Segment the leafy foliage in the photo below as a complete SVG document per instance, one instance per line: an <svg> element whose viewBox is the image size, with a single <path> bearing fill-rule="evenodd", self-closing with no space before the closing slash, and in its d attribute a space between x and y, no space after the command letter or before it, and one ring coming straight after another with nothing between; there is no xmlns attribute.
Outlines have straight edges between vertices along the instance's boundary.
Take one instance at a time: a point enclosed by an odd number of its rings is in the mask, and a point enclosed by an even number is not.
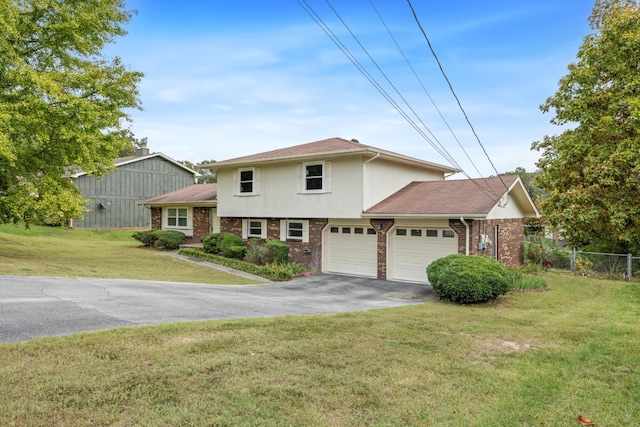
<svg viewBox="0 0 640 427"><path fill-rule="evenodd" d="M453 260L466 256L462 254L453 254L438 259L430 263L427 267L427 275L429 282L437 293L436 288L439 287L439 280L440 276Z"/></svg>
<svg viewBox="0 0 640 427"><path fill-rule="evenodd" d="M143 74L128 70L118 58L106 58L100 54L106 44L125 34L123 26L131 17L131 13L125 10L125 0L52 1L48 0L5 0L0 3L0 129L0 223L46 220L54 223L70 217L79 217L86 208L80 194L64 176L69 167L80 168L88 173L102 174L113 168L113 159L128 145L127 132L122 125L130 119L124 109L139 108L138 84Z"/></svg>
<svg viewBox="0 0 640 427"><path fill-rule="evenodd" d="M227 256L234 258L238 256L238 249L230 249L233 247L244 247L244 242L242 238L232 233L221 232L208 235L201 238L203 245L204 251L211 254Z"/></svg>
<svg viewBox="0 0 640 427"><path fill-rule="evenodd" d="M247 247L246 260L249 262L261 265L276 263L283 264L288 262L289 252L290 247L287 244L275 239L250 239L247 243L248 249Z"/></svg>
<svg viewBox="0 0 640 427"><path fill-rule="evenodd" d="M462 304L472 304L490 301L508 292L511 288L507 270L504 266L494 259L478 256L463 256L452 258L437 276L437 281L433 288L440 299Z"/></svg>
<svg viewBox="0 0 640 427"><path fill-rule="evenodd" d="M133 233L132 237L140 242L145 246L149 246L171 250L178 249L181 244L185 241L186 237L184 233L173 230L150 230Z"/></svg>
<svg viewBox="0 0 640 427"><path fill-rule="evenodd" d="M550 196L541 203L543 211L553 226L564 230L567 239L574 247L597 241L604 241L617 252L628 252L637 247L640 236L640 155L640 75L638 67L640 63L640 6L635 1L619 0L599 0L594 8L590 23L596 32L585 37L577 55L578 61L568 66L568 74L560 80L557 92L541 106L543 112L556 111L552 123L561 126L575 124L574 128L555 136L545 136L543 140L533 143L532 148L543 152L536 166L541 169L536 181Z"/></svg>
<svg viewBox="0 0 640 427"><path fill-rule="evenodd" d="M302 267L294 263L276 264L258 265L251 263L218 255L211 254L197 249L181 249L178 253L182 255L193 257L218 264L263 277L273 281L286 281L291 279L293 275L298 274L306 270Z"/></svg>

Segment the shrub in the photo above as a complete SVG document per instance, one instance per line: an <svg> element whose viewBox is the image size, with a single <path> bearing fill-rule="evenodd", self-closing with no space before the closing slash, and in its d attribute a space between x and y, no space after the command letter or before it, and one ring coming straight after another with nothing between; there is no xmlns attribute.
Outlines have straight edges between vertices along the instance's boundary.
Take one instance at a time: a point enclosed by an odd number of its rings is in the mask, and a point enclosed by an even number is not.
<svg viewBox="0 0 640 427"><path fill-rule="evenodd" d="M172 230L155 230L156 241L154 243L154 247L160 248L164 248L170 250L178 249L181 244L185 242L186 236L184 233L178 231Z"/></svg>
<svg viewBox="0 0 640 427"><path fill-rule="evenodd" d="M222 232L208 235L201 238L205 252L217 255L224 255L225 251L234 246L244 246L244 242L241 237L231 233Z"/></svg>
<svg viewBox="0 0 640 427"><path fill-rule="evenodd" d="M223 255L224 256L228 258L238 259L240 260L244 259L247 251L247 248L244 246L230 246L224 250Z"/></svg>
<svg viewBox="0 0 640 427"><path fill-rule="evenodd" d="M171 250L178 249L180 244L184 243L186 237L184 233L173 230L150 230L133 233L132 237L140 242L145 246L150 246L158 248L163 248Z"/></svg>
<svg viewBox="0 0 640 427"><path fill-rule="evenodd" d="M439 278L442 273L449 265L452 261L461 257L465 257L465 255L459 254L452 254L438 259L434 261L428 265L426 270L429 282L432 286L435 291L438 286L438 282Z"/></svg>
<svg viewBox="0 0 640 427"><path fill-rule="evenodd" d="M257 275L273 281L283 281L290 280L294 271L303 272L304 268L296 264L289 263L285 264L272 264L261 266L235 259L227 258L222 256L210 254L198 249L181 249L178 254L189 256L218 264L242 271Z"/></svg>
<svg viewBox="0 0 640 427"><path fill-rule="evenodd" d="M522 290L527 289L537 289L546 287L546 280L536 275L526 274L524 269L518 269L508 268L507 271L507 278L511 289L518 289Z"/></svg>
<svg viewBox="0 0 640 427"><path fill-rule="evenodd" d="M252 239L247 242L247 247L246 260L259 265L263 265L277 263L281 264L288 262L289 252L289 245L275 239Z"/></svg>
<svg viewBox="0 0 640 427"><path fill-rule="evenodd" d="M507 270L504 266L494 259L478 256L465 256L453 258L440 274L434 290L440 299L462 304L469 304L486 302L506 293L510 290L510 285Z"/></svg>

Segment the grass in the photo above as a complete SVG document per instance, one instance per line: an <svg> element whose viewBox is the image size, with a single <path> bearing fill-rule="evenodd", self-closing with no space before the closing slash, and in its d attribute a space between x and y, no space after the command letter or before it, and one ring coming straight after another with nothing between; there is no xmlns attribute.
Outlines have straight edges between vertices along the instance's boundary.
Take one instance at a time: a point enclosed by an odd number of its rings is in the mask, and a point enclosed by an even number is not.
<svg viewBox="0 0 640 427"><path fill-rule="evenodd" d="M283 425L356 426L361 425L492 426L578 426L577 415L585 415L601 426L640 424L640 285L581 277L554 272L540 274L551 290L543 293L510 293L491 304L464 306L434 302L400 308L334 315L184 323L152 327L121 328L110 331L0 345L0 425L58 426L67 425L176 425ZM83 231L44 227L0 226L0 274L47 275L201 281L205 283L232 283L239 278L140 249L128 231Z"/></svg>
<svg viewBox="0 0 640 427"><path fill-rule="evenodd" d="M105 425L326 426L566 426L579 425L577 415L589 417L599 426L640 426L640 287L636 284L577 277L554 272L542 274L551 290L543 293L510 293L491 304L464 306L435 302L398 308L336 315L220 321L129 328L0 346L0 425Z"/></svg>
<svg viewBox="0 0 640 427"><path fill-rule="evenodd" d="M131 236L132 230L77 230L57 227L35 226L25 229L23 225L0 225L0 274L11 275L38 275L101 278L114 278L218 284L238 284L255 283L241 277L180 260L165 256L168 252L143 248Z"/></svg>

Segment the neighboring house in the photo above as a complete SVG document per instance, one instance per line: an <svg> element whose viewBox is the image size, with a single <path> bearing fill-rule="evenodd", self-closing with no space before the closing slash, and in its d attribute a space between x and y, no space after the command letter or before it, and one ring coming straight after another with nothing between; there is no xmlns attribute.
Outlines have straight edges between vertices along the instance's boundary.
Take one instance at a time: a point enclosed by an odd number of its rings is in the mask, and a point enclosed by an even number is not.
<svg viewBox="0 0 640 427"><path fill-rule="evenodd" d="M194 184L197 174L196 172L161 153L149 153L148 147L144 146L136 150L136 156L115 159L115 170L101 177L81 171L68 176L84 198L89 200L88 211L84 213L84 218L70 220L70 226L77 228L137 228L150 226L150 217L148 211L137 202Z"/></svg>
<svg viewBox="0 0 640 427"><path fill-rule="evenodd" d="M182 232L187 236L186 243L199 243L201 237L212 233L220 232L220 223L217 213L217 184L197 184L175 191L148 199L138 203L150 209L151 229L176 230Z"/></svg>

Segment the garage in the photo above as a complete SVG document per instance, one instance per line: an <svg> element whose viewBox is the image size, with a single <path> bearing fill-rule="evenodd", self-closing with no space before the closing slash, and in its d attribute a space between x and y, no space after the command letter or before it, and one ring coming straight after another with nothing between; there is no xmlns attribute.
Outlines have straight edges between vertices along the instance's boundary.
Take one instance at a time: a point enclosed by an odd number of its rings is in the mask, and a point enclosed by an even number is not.
<svg viewBox="0 0 640 427"><path fill-rule="evenodd" d="M326 272L355 275L369 277L377 277L377 237L376 232L369 224L359 225L343 225L329 224L325 230L324 243L324 269Z"/></svg>
<svg viewBox="0 0 640 427"><path fill-rule="evenodd" d="M389 232L389 270L391 280L395 280L427 283L426 267L433 261L446 255L458 253L458 238L454 231L449 228L444 228L417 226L398 226Z"/></svg>

